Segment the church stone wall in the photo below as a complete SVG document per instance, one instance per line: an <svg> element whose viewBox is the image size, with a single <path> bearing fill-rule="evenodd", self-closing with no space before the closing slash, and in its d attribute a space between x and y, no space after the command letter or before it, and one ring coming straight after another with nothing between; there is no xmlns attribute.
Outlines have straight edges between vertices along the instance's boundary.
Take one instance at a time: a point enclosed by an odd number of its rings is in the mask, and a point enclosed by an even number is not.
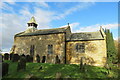
<svg viewBox="0 0 120 80"><path fill-rule="evenodd" d="M70 64L79 64L80 62L81 57L83 57L83 62L89 65L98 66L99 66L103 67L106 63L107 56L106 51L106 44L105 40L92 40L90 41L75 41L67 42L66 46L67 46L66 52L67 56L67 63ZM79 43L85 43L85 53L81 53L76 51L76 44L78 44Z"/></svg>
<svg viewBox="0 0 120 80"><path fill-rule="evenodd" d="M37 54L40 56L40 60L42 61L42 56L46 56L46 62L55 63L55 58L57 54L60 60L62 64L63 62L64 64L65 58L65 36L64 38L65 34L64 33L60 33L58 34L50 34L44 35L32 36L16 37L15 36L14 43L14 53L21 54L29 55L30 53L30 49L31 45L34 45L35 47L34 52L35 50L34 55L34 61L37 59L35 58ZM48 54L48 45L53 45L53 54Z"/></svg>

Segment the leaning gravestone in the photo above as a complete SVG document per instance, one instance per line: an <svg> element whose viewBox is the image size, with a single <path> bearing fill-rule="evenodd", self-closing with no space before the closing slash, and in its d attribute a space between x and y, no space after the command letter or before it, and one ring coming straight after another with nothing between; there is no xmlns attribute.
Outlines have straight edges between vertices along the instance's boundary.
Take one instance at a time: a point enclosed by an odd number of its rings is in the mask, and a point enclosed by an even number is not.
<svg viewBox="0 0 120 80"><path fill-rule="evenodd" d="M8 74L9 68L9 64L4 62L2 64L2 77Z"/></svg>
<svg viewBox="0 0 120 80"><path fill-rule="evenodd" d="M17 71L21 70L25 70L26 68L26 58L25 57L21 57L19 63L18 61Z"/></svg>
<svg viewBox="0 0 120 80"><path fill-rule="evenodd" d="M19 62L17 61L21 58L20 57L18 54L14 54L12 57L12 62Z"/></svg>
<svg viewBox="0 0 120 80"><path fill-rule="evenodd" d="M4 55L4 60L9 60L9 55L10 54L6 53Z"/></svg>

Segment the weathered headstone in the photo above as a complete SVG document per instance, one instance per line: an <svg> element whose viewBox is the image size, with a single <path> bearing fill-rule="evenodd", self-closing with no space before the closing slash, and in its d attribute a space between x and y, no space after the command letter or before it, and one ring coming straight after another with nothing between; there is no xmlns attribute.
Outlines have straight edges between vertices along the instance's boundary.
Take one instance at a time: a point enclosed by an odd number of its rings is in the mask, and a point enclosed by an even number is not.
<svg viewBox="0 0 120 80"><path fill-rule="evenodd" d="M19 63L18 61L17 71L21 70L25 70L26 68L26 58L25 57L21 57Z"/></svg>
<svg viewBox="0 0 120 80"><path fill-rule="evenodd" d="M42 61L42 63L45 63L46 59L46 56L43 56Z"/></svg>
<svg viewBox="0 0 120 80"><path fill-rule="evenodd" d="M17 61L21 58L20 57L18 54L14 54L12 57L12 62L19 62Z"/></svg>
<svg viewBox="0 0 120 80"><path fill-rule="evenodd" d="M56 59L55 64L60 64L60 60L58 56L59 55L56 55Z"/></svg>
<svg viewBox="0 0 120 80"><path fill-rule="evenodd" d="M12 52L10 55L10 60L12 60L14 54Z"/></svg>
<svg viewBox="0 0 120 80"><path fill-rule="evenodd" d="M30 56L30 62L33 62L33 56Z"/></svg>
<svg viewBox="0 0 120 80"><path fill-rule="evenodd" d="M4 62L2 64L2 77L8 74L9 68L9 64Z"/></svg>
<svg viewBox="0 0 120 80"><path fill-rule="evenodd" d="M26 57L23 53L20 57Z"/></svg>
<svg viewBox="0 0 120 80"><path fill-rule="evenodd" d="M56 78L55 80L62 80L62 76L60 72L57 72L56 75L55 79Z"/></svg>
<svg viewBox="0 0 120 80"><path fill-rule="evenodd" d="M38 63L40 63L40 57L37 53L36 58Z"/></svg>
<svg viewBox="0 0 120 80"><path fill-rule="evenodd" d="M9 55L10 54L6 53L4 55L4 60L9 60Z"/></svg>
<svg viewBox="0 0 120 80"><path fill-rule="evenodd" d="M80 62L80 70L83 72L85 72L85 67L87 65L83 63L83 57L81 57Z"/></svg>
<svg viewBox="0 0 120 80"><path fill-rule="evenodd" d="M26 55L26 62L31 62L30 57L30 55Z"/></svg>

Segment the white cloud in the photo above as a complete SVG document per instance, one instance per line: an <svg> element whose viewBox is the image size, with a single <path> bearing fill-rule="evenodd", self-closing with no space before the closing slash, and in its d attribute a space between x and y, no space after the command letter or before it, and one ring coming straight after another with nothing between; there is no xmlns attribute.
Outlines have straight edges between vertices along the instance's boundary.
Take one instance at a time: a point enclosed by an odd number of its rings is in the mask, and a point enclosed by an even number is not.
<svg viewBox="0 0 120 80"><path fill-rule="evenodd" d="M71 31L74 32L75 32L75 31L80 25L80 23L77 22L69 24L70 28L71 26ZM59 26L61 27L65 27L69 25L63 25L65 26Z"/></svg>
<svg viewBox="0 0 120 80"><path fill-rule="evenodd" d="M26 27L25 26L25 22L23 21L23 17L21 17L17 15L9 14L4 14L6 13L2 14L3 19L2 17L2 23L0 23L1 26L2 24L2 42L3 44L0 44L1 45L2 45L2 49L6 50L8 50L4 48L6 48L10 49L8 48L12 47L14 36L15 34L19 32L24 31Z"/></svg>
<svg viewBox="0 0 120 80"><path fill-rule="evenodd" d="M47 3L43 2L37 2L36 5L37 6L49 8L49 5Z"/></svg>
<svg viewBox="0 0 120 80"><path fill-rule="evenodd" d="M87 8L94 4L95 3L91 3L87 2L86 3L82 3L75 6L71 8L70 8L63 13L58 15L59 16L54 17L54 19L59 19L64 18L68 15L73 13L73 12Z"/></svg>
<svg viewBox="0 0 120 80"><path fill-rule="evenodd" d="M100 29L100 26L104 27L102 28L111 29L115 29L119 26L118 25L117 23L112 23L114 24L97 24L83 27L81 27L77 30L74 32L87 32L85 31L89 32L93 32L96 31Z"/></svg>
<svg viewBox="0 0 120 80"><path fill-rule="evenodd" d="M34 7L34 13L31 13L26 6L19 12L23 15L21 16L25 16L23 17L27 19L26 20L30 21L28 20L33 16L34 16L39 26L38 28L42 29L43 28L50 28L49 23L50 25L50 23L53 19L52 18L54 14L54 12L44 10L40 8Z"/></svg>
<svg viewBox="0 0 120 80"><path fill-rule="evenodd" d="M47 2L119 2L119 0L3 0L1 1L8 2L44 2L42 1Z"/></svg>
<svg viewBox="0 0 120 80"><path fill-rule="evenodd" d="M76 22L75 23L71 23L70 26L72 30L73 33L78 32L91 32L98 31L100 28L101 25L103 28L110 29L117 29L118 28L118 24L117 23L109 24L98 24L87 26L80 26L80 23ZM60 27L63 27L68 26L66 25L62 26Z"/></svg>

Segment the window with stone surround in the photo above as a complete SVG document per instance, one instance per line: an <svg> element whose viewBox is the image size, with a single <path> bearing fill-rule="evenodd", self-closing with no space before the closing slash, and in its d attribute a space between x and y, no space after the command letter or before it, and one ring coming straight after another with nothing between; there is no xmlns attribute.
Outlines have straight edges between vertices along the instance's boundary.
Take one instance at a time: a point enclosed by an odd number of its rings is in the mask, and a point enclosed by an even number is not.
<svg viewBox="0 0 120 80"><path fill-rule="evenodd" d="M76 46L76 52L83 53L85 53L85 43L77 43Z"/></svg>
<svg viewBox="0 0 120 80"><path fill-rule="evenodd" d="M53 45L48 45L48 54L53 54Z"/></svg>
<svg viewBox="0 0 120 80"><path fill-rule="evenodd" d="M30 48L30 55L33 56L34 56L34 50L35 46L33 45L31 45Z"/></svg>

